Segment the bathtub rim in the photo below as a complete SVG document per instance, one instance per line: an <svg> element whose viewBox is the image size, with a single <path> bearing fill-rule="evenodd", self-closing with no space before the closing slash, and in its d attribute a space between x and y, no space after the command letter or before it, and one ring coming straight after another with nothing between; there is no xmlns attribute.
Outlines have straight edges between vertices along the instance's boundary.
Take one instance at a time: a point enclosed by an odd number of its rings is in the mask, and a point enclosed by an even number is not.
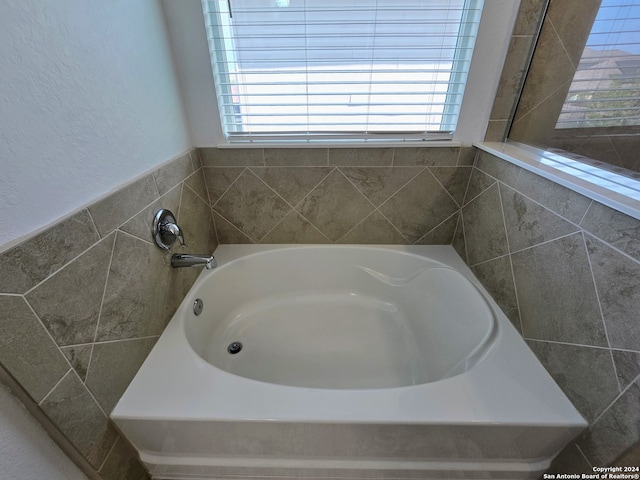
<svg viewBox="0 0 640 480"><path fill-rule="evenodd" d="M111 414L116 423L130 419L180 421L223 421L344 423L416 425L465 425L494 424L560 426L581 430L588 425L539 363L511 323L451 246L317 245L326 248L379 248L416 253L452 266L471 280L485 296L496 313L500 328L496 344L486 359L468 372L433 383L393 388L358 390L332 390L271 384L234 375L213 366L185 347L188 343L182 332L181 311L190 307L191 295L203 277L212 273L203 271L123 396ZM287 248L307 248L311 245L243 245L220 245L214 253L221 264L251 253ZM211 401L199 401L181 393L200 388L202 397ZM479 393L487 394L482 405L467 401L469 396ZM490 369L497 366L506 370L505 376L498 380ZM259 394L264 401L258 408L246 399ZM203 366L215 369L215 379L203 373ZM525 366L513 361L512 354L526 361ZM424 409L424 398L430 399L432 409ZM346 402L351 407L357 406L358 410L340 407ZM314 412L311 417L307 411L311 406ZM226 391L218 391L223 384ZM374 391L375 401L371 402Z"/></svg>

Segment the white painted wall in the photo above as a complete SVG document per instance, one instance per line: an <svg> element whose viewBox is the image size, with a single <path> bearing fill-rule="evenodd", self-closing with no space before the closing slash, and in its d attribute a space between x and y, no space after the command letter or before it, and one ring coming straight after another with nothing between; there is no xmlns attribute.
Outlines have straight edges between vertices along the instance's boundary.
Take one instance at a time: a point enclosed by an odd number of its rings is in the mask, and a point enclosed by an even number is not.
<svg viewBox="0 0 640 480"><path fill-rule="evenodd" d="M0 385L0 478L8 480L39 480L43 479L54 480L87 480L86 476L71 462L36 421L10 392Z"/></svg>
<svg viewBox="0 0 640 480"><path fill-rule="evenodd" d="M146 171L188 149L191 144L159 0L2 0L0 8L0 250L20 237L55 221L89 203Z"/></svg>

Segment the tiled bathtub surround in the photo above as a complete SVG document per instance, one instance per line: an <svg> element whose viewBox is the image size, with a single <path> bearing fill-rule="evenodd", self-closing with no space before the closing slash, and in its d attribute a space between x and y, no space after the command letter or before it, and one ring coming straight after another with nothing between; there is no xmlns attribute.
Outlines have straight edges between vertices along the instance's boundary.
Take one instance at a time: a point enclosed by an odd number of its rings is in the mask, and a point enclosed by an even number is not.
<svg viewBox="0 0 640 480"><path fill-rule="evenodd" d="M152 243L150 228L153 215L160 207L172 209L184 231L188 252L212 252L216 245L208 196L197 150L193 150L167 163L140 179L0 255L0 363L19 383L41 410L73 444L100 478L114 480L146 478L146 474L135 458L135 454L110 423L107 416L135 374L198 273L199 269L171 270L168 260L172 252L163 252Z"/></svg>
<svg viewBox="0 0 640 480"><path fill-rule="evenodd" d="M407 148L349 148L227 149L205 148L200 150L219 243L271 243L450 244L455 230L475 151L474 147L445 147Z"/></svg>
<svg viewBox="0 0 640 480"><path fill-rule="evenodd" d="M454 245L498 302L552 376L591 425L589 429L562 453L555 467L558 472L591 472L589 465L608 465L640 440L640 323L637 312L640 308L640 222L480 150L462 209L462 231L457 232Z"/></svg>

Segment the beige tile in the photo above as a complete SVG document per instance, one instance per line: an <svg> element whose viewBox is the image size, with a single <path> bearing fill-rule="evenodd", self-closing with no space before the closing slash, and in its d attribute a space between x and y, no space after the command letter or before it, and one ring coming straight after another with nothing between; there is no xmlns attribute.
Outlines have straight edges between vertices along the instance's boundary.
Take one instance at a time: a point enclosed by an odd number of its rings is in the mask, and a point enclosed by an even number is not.
<svg viewBox="0 0 640 480"><path fill-rule="evenodd" d="M335 170L300 203L297 210L329 239L334 242L341 237L371 212L375 208L347 179L340 171Z"/></svg>
<svg viewBox="0 0 640 480"><path fill-rule="evenodd" d="M512 37L507 52L507 56L494 102L490 118L493 120L505 120L510 118L518 99L523 84L534 42L532 37Z"/></svg>
<svg viewBox="0 0 640 480"><path fill-rule="evenodd" d="M567 0L557 1L550 2L546 17L550 21L552 22L556 32L559 36L565 49L569 55L573 65L577 66L581 57L595 19L601 4L601 0Z"/></svg>
<svg viewBox="0 0 640 480"><path fill-rule="evenodd" d="M453 241L458 220L459 214L454 214L416 241L415 244L422 245L451 245Z"/></svg>
<svg viewBox="0 0 640 480"><path fill-rule="evenodd" d="M251 172L247 169L238 179L214 205L214 210L251 238L259 241L280 221L293 209L271 189Z"/></svg>
<svg viewBox="0 0 640 480"><path fill-rule="evenodd" d="M330 242L324 235L296 211L291 211L281 222L262 239L261 243L266 244L322 244Z"/></svg>
<svg viewBox="0 0 640 480"><path fill-rule="evenodd" d="M121 189L89 207L89 211L101 236L104 237L110 233L150 204L160 196L154 180L153 175L150 174Z"/></svg>
<svg viewBox="0 0 640 480"><path fill-rule="evenodd" d="M340 170L374 205L378 206L388 199L422 171L424 167L341 167Z"/></svg>
<svg viewBox="0 0 640 480"><path fill-rule="evenodd" d="M194 170L190 154L188 152L175 159L153 172L153 176L161 196L183 181L194 172Z"/></svg>
<svg viewBox="0 0 640 480"><path fill-rule="evenodd" d="M640 311L640 263L630 260L607 245L591 236L587 235L586 242L590 261L606 326L610 346L614 348L640 350L640 324L635 313Z"/></svg>
<svg viewBox="0 0 640 480"><path fill-rule="evenodd" d="M390 222L381 215L378 211L374 211L345 235L337 241L337 243L346 244L407 244L408 242L393 226Z"/></svg>
<svg viewBox="0 0 640 480"><path fill-rule="evenodd" d="M472 146L460 146L460 152L458 157L457 166L473 166L477 152L477 148Z"/></svg>
<svg viewBox="0 0 640 480"><path fill-rule="evenodd" d="M155 243L152 233L153 220L157 212L162 208L170 210L175 216L178 214L182 189L182 185L178 185L152 203L146 208L121 226L120 230L128 233L146 242Z"/></svg>
<svg viewBox="0 0 640 480"><path fill-rule="evenodd" d="M640 260L640 221L634 218L594 201L590 206L580 225L587 231L638 260Z"/></svg>
<svg viewBox="0 0 640 480"><path fill-rule="evenodd" d="M453 247L465 263L468 264L466 249L466 244L464 235L463 224L463 215L461 210L452 242Z"/></svg>
<svg viewBox="0 0 640 480"><path fill-rule="evenodd" d="M115 236L113 233L31 291L26 298L57 343L61 346L93 342L105 288Z"/></svg>
<svg viewBox="0 0 640 480"><path fill-rule="evenodd" d="M296 205L332 171L332 167L254 167L250 170L255 174L292 206Z"/></svg>
<svg viewBox="0 0 640 480"><path fill-rule="evenodd" d="M278 166L300 167L304 166L309 167L324 167L328 166L328 149L322 148L270 148L264 150L265 166L269 167Z"/></svg>
<svg viewBox="0 0 640 480"><path fill-rule="evenodd" d="M198 148L203 167L229 167L252 166L264 166L264 157L263 150L259 148L237 148L221 149L213 147Z"/></svg>
<svg viewBox="0 0 640 480"><path fill-rule="evenodd" d="M495 179L477 168L474 168L471 174L468 187L466 192L465 197L464 203L468 203L494 184L497 183Z"/></svg>
<svg viewBox="0 0 640 480"><path fill-rule="evenodd" d="M502 142L506 140L508 134L509 122L508 120L490 120L488 124L484 139L486 141Z"/></svg>
<svg viewBox="0 0 640 480"><path fill-rule="evenodd" d="M84 382L89 364L93 347L93 344L89 344L85 345L80 345L64 347L60 348L78 375L80 379Z"/></svg>
<svg viewBox="0 0 640 480"><path fill-rule="evenodd" d="M391 166L393 161L394 149L388 148L333 148L329 150L329 165L334 166Z"/></svg>
<svg viewBox="0 0 640 480"><path fill-rule="evenodd" d="M430 171L424 170L387 201L379 207L380 211L403 235L411 244L441 223L455 212L459 208L451 197L439 183Z"/></svg>
<svg viewBox="0 0 640 480"><path fill-rule="evenodd" d="M556 183L523 169L514 186L516 190L564 218L576 224L578 224L591 204L591 200L584 196Z"/></svg>
<svg viewBox="0 0 640 480"><path fill-rule="evenodd" d="M553 27L549 22L545 22L534 53L518 108L516 119L525 115L562 86L571 81L575 72L575 67L565 50Z"/></svg>
<svg viewBox="0 0 640 480"><path fill-rule="evenodd" d="M460 152L460 147L400 147L395 148L393 166L453 166L457 165Z"/></svg>
<svg viewBox="0 0 640 480"><path fill-rule="evenodd" d="M509 242L510 251L514 252L526 248L566 235L577 232L579 228L563 219L549 210L535 203L511 188L500 184L500 190L507 234Z"/></svg>
<svg viewBox="0 0 640 480"><path fill-rule="evenodd" d="M219 244L249 244L256 243L255 241L247 236L231 223L214 211L213 217L216 230L217 237Z"/></svg>
<svg viewBox="0 0 640 480"><path fill-rule="evenodd" d="M616 460L616 458L635 445L640 441L640 433L637 428L640 423L640 379L637 379L622 395L578 440L577 444L592 465L602 466L609 465Z"/></svg>
<svg viewBox="0 0 640 480"><path fill-rule="evenodd" d="M116 442L115 446L109 454L99 472L100 476L103 480L148 480L149 478L145 470L139 460L136 451L120 436Z"/></svg>
<svg viewBox="0 0 640 480"><path fill-rule="evenodd" d="M501 159L487 152L480 151L477 158L476 165L477 169L493 177L509 186L513 186L521 174L522 169L518 166Z"/></svg>
<svg viewBox="0 0 640 480"><path fill-rule="evenodd" d="M0 361L5 369L15 378L36 402L40 401L70 369L69 365L65 358L40 323L23 298L16 296L10 296L0 295L0 327L2 331L0 338Z"/></svg>
<svg viewBox="0 0 640 480"><path fill-rule="evenodd" d="M167 255L156 246L149 244L118 231L97 332L97 341L102 341L159 335L164 328L163 315L165 300L171 269Z"/></svg>
<svg viewBox="0 0 640 480"><path fill-rule="evenodd" d="M473 266L472 270L517 330L522 334L522 330L511 263L509 256L505 256Z"/></svg>
<svg viewBox="0 0 640 480"><path fill-rule="evenodd" d="M193 148L190 152L190 156L192 163L192 164L194 171L196 171L201 168L202 168L202 162L198 148Z"/></svg>
<svg viewBox="0 0 640 480"><path fill-rule="evenodd" d="M495 183L463 208L464 230L469 265L473 265L500 257L508 253L508 248L498 189L498 185Z"/></svg>
<svg viewBox="0 0 640 480"><path fill-rule="evenodd" d="M75 373L71 370L40 405L44 412L87 460L96 469L100 467L107 456L117 437L116 431L109 423L107 418Z"/></svg>
<svg viewBox="0 0 640 480"><path fill-rule="evenodd" d="M208 204L210 203L207 187L205 182L203 170L199 170L194 173L184 180L184 184L192 190L204 201Z"/></svg>
<svg viewBox="0 0 640 480"><path fill-rule="evenodd" d="M635 351L612 350L612 355L615 365L619 384L621 389L623 390L631 384L640 374L640 351Z"/></svg>
<svg viewBox="0 0 640 480"><path fill-rule="evenodd" d="M78 213L46 230L36 236L21 243L0 255L0 292L7 293L24 293L61 268L95 243L100 238L87 210L83 210Z"/></svg>
<svg viewBox="0 0 640 480"><path fill-rule="evenodd" d="M529 35L531 36L536 34L545 11L547 0L521 0L513 32L514 35Z"/></svg>
<svg viewBox="0 0 640 480"><path fill-rule="evenodd" d="M113 409L155 344L158 337L128 340L95 344L86 380L86 385L92 393L96 400L105 412L110 413Z"/></svg>
<svg viewBox="0 0 640 480"><path fill-rule="evenodd" d="M472 167L429 167L429 169L432 173L447 191L458 205L462 205L468 187L470 176L472 171Z"/></svg>
<svg viewBox="0 0 640 480"><path fill-rule="evenodd" d="M581 232L573 235L539 245L511 255L524 335L526 338L595 346L608 346L603 323L584 241Z"/></svg>
<svg viewBox="0 0 640 480"><path fill-rule="evenodd" d="M199 254L204 253L209 254L213 252L208 251L210 238L209 223L211 216L211 210L208 204L187 186L185 186L182 191L179 213L177 211L177 219L184 236L185 246L181 247L176 243L172 250L174 253L184 252L195 253Z"/></svg>
<svg viewBox="0 0 640 480"><path fill-rule="evenodd" d="M245 167L204 167L203 170L208 195L212 205L216 203L219 199L226 191L238 178L245 169Z"/></svg>
<svg viewBox="0 0 640 480"><path fill-rule="evenodd" d="M589 422L593 422L602 411L618 396L619 391L611 355L609 349L594 348L535 341L529 341L528 344L545 368L554 379L576 408Z"/></svg>

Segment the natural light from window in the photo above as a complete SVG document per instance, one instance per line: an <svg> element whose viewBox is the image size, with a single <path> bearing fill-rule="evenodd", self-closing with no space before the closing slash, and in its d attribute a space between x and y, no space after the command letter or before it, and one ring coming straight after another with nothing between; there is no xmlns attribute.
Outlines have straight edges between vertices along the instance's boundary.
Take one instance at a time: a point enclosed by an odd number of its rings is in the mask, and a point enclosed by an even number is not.
<svg viewBox="0 0 640 480"><path fill-rule="evenodd" d="M228 139L293 140L315 138L342 139L402 138L427 139L449 138L455 130L482 8L482 0L203 0L221 119Z"/></svg>
<svg viewBox="0 0 640 480"><path fill-rule="evenodd" d="M556 128L623 127L627 126L640 125L640 0L603 0L598 13L557 123Z"/></svg>

